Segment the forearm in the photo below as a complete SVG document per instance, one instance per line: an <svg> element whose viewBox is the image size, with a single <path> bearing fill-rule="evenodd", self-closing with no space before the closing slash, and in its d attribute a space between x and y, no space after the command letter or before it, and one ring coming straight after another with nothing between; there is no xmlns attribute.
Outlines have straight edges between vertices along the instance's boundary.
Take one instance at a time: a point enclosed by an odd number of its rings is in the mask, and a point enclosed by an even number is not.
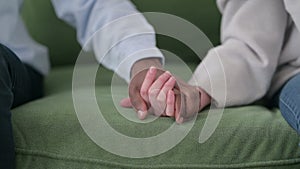
<svg viewBox="0 0 300 169"><path fill-rule="evenodd" d="M84 0L76 0L70 4L65 0L52 0L56 12L58 17L69 23L71 25L76 28L78 40L82 46L83 50L94 51L97 60L106 67L114 71L129 83L132 65L137 61L143 59L153 57L161 58L163 63L163 57L160 51L156 48L155 33L154 29L147 21L142 14L138 12L133 4L128 0L92 0L88 2ZM84 3L86 5L80 5Z"/></svg>

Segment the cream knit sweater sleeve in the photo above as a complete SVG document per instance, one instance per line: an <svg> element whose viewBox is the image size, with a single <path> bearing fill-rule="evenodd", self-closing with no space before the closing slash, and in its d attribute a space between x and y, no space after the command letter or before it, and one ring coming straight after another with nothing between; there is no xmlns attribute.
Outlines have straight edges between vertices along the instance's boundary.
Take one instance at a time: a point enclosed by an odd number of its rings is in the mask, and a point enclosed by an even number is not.
<svg viewBox="0 0 300 169"><path fill-rule="evenodd" d="M287 21L288 16L284 8L283 0L220 0L217 2L220 10L223 15L222 19L221 34L221 45L210 50L205 58L195 71L189 84L199 86L207 92L214 100L218 106L235 106L248 104L261 98L265 95L269 88L271 81L276 69L283 44Z"/></svg>

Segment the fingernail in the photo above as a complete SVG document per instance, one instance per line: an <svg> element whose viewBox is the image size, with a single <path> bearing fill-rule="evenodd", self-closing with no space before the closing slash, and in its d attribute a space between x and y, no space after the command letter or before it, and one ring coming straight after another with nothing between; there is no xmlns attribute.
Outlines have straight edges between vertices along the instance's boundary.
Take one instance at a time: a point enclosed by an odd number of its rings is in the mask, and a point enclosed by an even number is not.
<svg viewBox="0 0 300 169"><path fill-rule="evenodd" d="M173 76L172 75L168 70L167 72L166 70L165 75L167 75L167 77Z"/></svg>
<svg viewBox="0 0 300 169"><path fill-rule="evenodd" d="M172 76L170 79L170 81L173 81L171 82L176 81L175 77Z"/></svg>
<svg viewBox="0 0 300 169"><path fill-rule="evenodd" d="M155 67L151 66L150 69L150 73L154 73L155 69Z"/></svg>
<svg viewBox="0 0 300 169"><path fill-rule="evenodd" d="M182 124L184 119L181 117L180 120L181 125Z"/></svg>
<svg viewBox="0 0 300 169"><path fill-rule="evenodd" d="M172 116L172 113L170 112L166 112L166 115L170 117Z"/></svg>
<svg viewBox="0 0 300 169"><path fill-rule="evenodd" d="M183 117L180 117L177 121L178 124L182 124L183 122Z"/></svg>
<svg viewBox="0 0 300 169"><path fill-rule="evenodd" d="M145 117L146 112L140 110L139 109L138 114L139 119L143 120Z"/></svg>

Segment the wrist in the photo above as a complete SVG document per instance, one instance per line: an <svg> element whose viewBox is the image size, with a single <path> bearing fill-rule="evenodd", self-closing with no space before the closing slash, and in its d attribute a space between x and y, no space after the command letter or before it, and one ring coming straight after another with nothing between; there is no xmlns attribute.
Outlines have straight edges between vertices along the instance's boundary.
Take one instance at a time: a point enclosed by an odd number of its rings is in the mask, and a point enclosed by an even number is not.
<svg viewBox="0 0 300 169"><path fill-rule="evenodd" d="M199 111L206 107L207 106L211 103L211 98L204 90L199 87L196 87L199 93L200 102L199 105Z"/></svg>
<svg viewBox="0 0 300 169"><path fill-rule="evenodd" d="M162 69L163 67L159 58L146 58L148 59L143 59L136 61L133 65L131 69L131 74L130 72L131 77L133 77L138 73L143 70L148 69L152 66L156 67L157 68Z"/></svg>

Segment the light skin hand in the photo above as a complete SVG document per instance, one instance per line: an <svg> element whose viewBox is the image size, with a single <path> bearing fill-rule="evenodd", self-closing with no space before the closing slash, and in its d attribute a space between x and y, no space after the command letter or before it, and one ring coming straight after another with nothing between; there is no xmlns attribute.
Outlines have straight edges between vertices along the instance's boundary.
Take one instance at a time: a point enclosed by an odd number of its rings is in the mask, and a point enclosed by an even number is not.
<svg viewBox="0 0 300 169"><path fill-rule="evenodd" d="M166 115L170 117L175 117L176 122L180 124L193 118L199 112L200 108L200 94L196 87L190 85L181 80L177 80L173 77L167 72L159 77L151 86L148 94L151 107L148 112L153 112L157 116ZM174 86L177 81L178 86Z"/></svg>
<svg viewBox="0 0 300 169"><path fill-rule="evenodd" d="M166 109L165 113L166 111L166 116L173 117L175 116L174 111L175 113L175 95L173 91L174 90L169 90L167 96L167 102Z"/></svg>
<svg viewBox="0 0 300 169"><path fill-rule="evenodd" d="M166 72L159 77L155 81L150 87L148 90L149 104L150 102L151 108L149 111L153 113L157 116L164 116L166 115L165 110L167 105L166 101L168 92L174 88L175 84L176 81L174 77L171 76L170 72Z"/></svg>
<svg viewBox="0 0 300 169"><path fill-rule="evenodd" d="M177 80L172 76L169 77L168 72L160 76L152 85L149 89L149 94L148 94L151 107L149 111L153 111L156 116L164 116L175 117L176 122L180 124L184 122L188 121L194 118L198 113L200 111L208 105L210 104L211 98L205 91L198 87L190 85L181 80L177 78Z"/></svg>
<svg viewBox="0 0 300 169"><path fill-rule="evenodd" d="M157 69L154 67L150 67L150 68L146 75L142 85L141 87L140 94L144 100L145 102L149 102L149 98L148 95L149 89L154 82L156 77Z"/></svg>

